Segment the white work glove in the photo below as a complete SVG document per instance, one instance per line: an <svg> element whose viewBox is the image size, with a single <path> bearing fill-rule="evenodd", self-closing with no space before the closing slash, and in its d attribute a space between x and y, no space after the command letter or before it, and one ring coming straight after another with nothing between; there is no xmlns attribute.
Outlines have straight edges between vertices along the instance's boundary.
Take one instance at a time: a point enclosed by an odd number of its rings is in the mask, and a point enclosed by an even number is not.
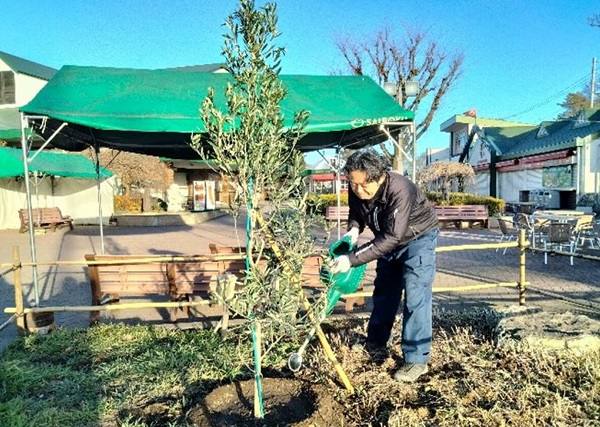
<svg viewBox="0 0 600 427"><path fill-rule="evenodd" d="M347 233L343 235L343 238L348 237L349 237L351 242L353 246L355 246L358 240L360 232L358 228L356 227L352 227Z"/></svg>
<svg viewBox="0 0 600 427"><path fill-rule="evenodd" d="M331 273L336 274L341 273L345 273L349 271L351 267L351 264L348 256L346 255L342 255L338 257L337 257L333 260L333 264L330 270Z"/></svg>

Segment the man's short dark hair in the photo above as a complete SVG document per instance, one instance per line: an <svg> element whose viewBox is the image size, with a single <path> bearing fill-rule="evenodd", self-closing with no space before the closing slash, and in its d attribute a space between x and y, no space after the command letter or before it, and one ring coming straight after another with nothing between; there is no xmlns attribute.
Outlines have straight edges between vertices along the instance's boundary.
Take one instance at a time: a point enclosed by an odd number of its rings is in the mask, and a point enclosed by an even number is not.
<svg viewBox="0 0 600 427"><path fill-rule="evenodd" d="M368 182L378 181L389 169L389 162L384 156L371 149L364 149L355 152L347 159L343 171L348 176L351 172L358 171L362 171L366 173L366 178Z"/></svg>

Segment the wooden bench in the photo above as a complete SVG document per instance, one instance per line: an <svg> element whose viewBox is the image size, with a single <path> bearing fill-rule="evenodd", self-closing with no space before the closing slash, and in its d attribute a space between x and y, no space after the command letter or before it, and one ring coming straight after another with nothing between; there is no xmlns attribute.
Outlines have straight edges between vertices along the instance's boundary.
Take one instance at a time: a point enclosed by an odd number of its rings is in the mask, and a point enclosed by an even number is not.
<svg viewBox="0 0 600 427"><path fill-rule="evenodd" d="M219 279L231 274L241 283L245 275L245 259L227 259L227 254L235 255L240 253L240 248L211 245L211 255L169 258L170 257L125 255L106 255L86 254L85 259L88 263L88 274L91 286L92 304L98 306L110 303L118 303L122 296L131 297L164 295L172 302L191 299L195 296L209 299L216 292ZM319 256L313 256L306 259L303 266L301 281L303 287L316 288L324 287L319 277L323 259ZM364 299L346 299L346 311L352 311L354 304L364 304ZM228 314L227 307L223 306L222 328L226 329ZM171 321L176 322L179 308L171 308L169 312ZM98 323L100 311L93 311L90 316L90 323ZM188 307L182 307L183 312L188 315ZM240 291L239 286L235 290Z"/></svg>
<svg viewBox="0 0 600 427"><path fill-rule="evenodd" d="M341 222L347 222L349 213L349 206L340 206L338 209L338 206L327 206L325 213L325 219L328 221L338 221L338 217Z"/></svg>
<svg viewBox="0 0 600 427"><path fill-rule="evenodd" d="M173 260L167 257L156 257L125 255L104 255L88 254L84 256L88 264L88 275L90 279L92 295L92 305L100 305L119 302L121 296L152 296L161 295L168 296L168 300L172 302L188 299L193 295L208 297L216 291L218 276L226 274L232 274L241 279L245 265L244 260L226 260L218 259L214 256L178 257ZM91 313L90 320L92 324L97 323L99 316L99 310ZM170 313L170 321L177 321L177 308L171 308ZM187 315L188 310L185 306L183 310Z"/></svg>
<svg viewBox="0 0 600 427"><path fill-rule="evenodd" d="M49 228L54 232L59 227L68 225L72 231L73 227L73 219L69 216L64 216L58 207L51 207L49 208L32 208L32 216L34 227L43 228ZM27 209L19 209L19 216L21 223L19 232L22 233L28 229L29 221Z"/></svg>
<svg viewBox="0 0 600 427"><path fill-rule="evenodd" d="M323 266L323 256L314 255L308 257L304 260L301 272L301 285L305 288L322 290L325 287L321 279L321 270ZM210 251L214 254L222 254L245 253L245 248L234 247L230 246L221 246L214 244L209 244ZM363 297L353 298L343 298L345 303L345 312L352 312L355 305L361 307L365 306L365 300ZM360 290L363 289L361 285Z"/></svg>
<svg viewBox="0 0 600 427"><path fill-rule="evenodd" d="M461 228L461 222L467 222L470 228L475 223L481 223L483 227L487 228L489 219L488 209L486 205L458 205L454 206L434 206L437 217L441 227L445 227L448 223L452 223L457 228Z"/></svg>

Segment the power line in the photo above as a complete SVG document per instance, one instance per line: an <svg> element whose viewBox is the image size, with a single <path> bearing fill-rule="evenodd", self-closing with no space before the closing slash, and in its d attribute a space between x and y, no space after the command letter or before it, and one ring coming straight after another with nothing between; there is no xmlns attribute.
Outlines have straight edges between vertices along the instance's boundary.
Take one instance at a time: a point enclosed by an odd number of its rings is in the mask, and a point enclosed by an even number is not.
<svg viewBox="0 0 600 427"><path fill-rule="evenodd" d="M561 90L539 102L517 113L502 118L502 120L506 120L515 117L525 114L543 106L554 100L558 97L562 97L567 94L571 92L572 88L590 80L591 74L592 73L588 73L587 75L581 78L567 87Z"/></svg>

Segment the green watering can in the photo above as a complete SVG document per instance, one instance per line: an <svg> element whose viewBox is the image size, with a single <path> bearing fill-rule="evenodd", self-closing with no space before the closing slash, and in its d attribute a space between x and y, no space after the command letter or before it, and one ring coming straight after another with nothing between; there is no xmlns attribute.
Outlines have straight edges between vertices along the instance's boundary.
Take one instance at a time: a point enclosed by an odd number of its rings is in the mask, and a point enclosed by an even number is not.
<svg viewBox="0 0 600 427"><path fill-rule="evenodd" d="M301 368L303 360L303 354L309 342L316 331L317 327L333 309L339 299L342 295L354 292L358 289L365 272L366 264L358 267L351 267L349 271L345 273L339 273L333 274L328 269L322 268L320 272L321 279L329 288L327 296L327 305L320 317L317 324L313 326L305 340L296 353L292 353L288 359L288 366L294 373ZM329 255L334 258L344 255L352 251L353 247L350 237L346 237L332 244L329 249Z"/></svg>
<svg viewBox="0 0 600 427"><path fill-rule="evenodd" d="M322 281L329 287L327 298L326 314L332 313L331 312L341 296L345 294L352 293L357 291L364 276L366 268L366 264L356 267L351 267L348 272L332 274L327 268L322 268L320 273ZM329 255L334 258L350 253L354 248L350 237L345 237L331 244L329 251Z"/></svg>

